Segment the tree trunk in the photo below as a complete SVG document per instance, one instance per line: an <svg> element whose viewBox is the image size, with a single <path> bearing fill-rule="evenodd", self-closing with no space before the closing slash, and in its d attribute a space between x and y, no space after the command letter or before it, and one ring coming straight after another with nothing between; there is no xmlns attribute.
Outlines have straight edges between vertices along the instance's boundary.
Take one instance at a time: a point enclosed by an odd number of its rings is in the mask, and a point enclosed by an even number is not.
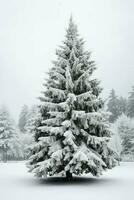
<svg viewBox="0 0 134 200"><path fill-rule="evenodd" d="M73 176L72 177L72 173L69 172L71 171L67 171L66 174L66 178L67 180L71 180Z"/></svg>

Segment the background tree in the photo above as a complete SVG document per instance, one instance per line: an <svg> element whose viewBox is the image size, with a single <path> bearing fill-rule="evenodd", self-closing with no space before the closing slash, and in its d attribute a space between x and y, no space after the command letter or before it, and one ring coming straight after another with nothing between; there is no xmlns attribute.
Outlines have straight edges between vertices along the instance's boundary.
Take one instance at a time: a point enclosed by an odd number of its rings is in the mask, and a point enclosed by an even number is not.
<svg viewBox="0 0 134 200"><path fill-rule="evenodd" d="M133 161L134 159L134 119L129 118L127 115L123 114L117 119L117 120L114 125L116 128L116 132L120 138L121 142L121 147L122 145L121 152L121 158L122 160L126 160Z"/></svg>
<svg viewBox="0 0 134 200"><path fill-rule="evenodd" d="M132 88L132 92L131 90L130 95L128 99L128 108L127 112L129 117L133 118L134 116L134 85Z"/></svg>
<svg viewBox="0 0 134 200"><path fill-rule="evenodd" d="M73 22L71 17L69 24L69 28L67 30L66 38L58 51L57 49L57 61L53 62L54 66L49 73L49 78L46 84L47 89L44 89L44 95L42 99L41 114L42 119L38 128L40 136L38 138L35 145L32 150L32 155L28 165L30 171L34 172L37 176L41 176L59 174L71 178L73 174L79 175L83 173L91 173L94 175L98 175L102 173L102 171L108 168L112 168L118 162L114 159L113 152L108 146L108 143L111 133L108 127L107 121L105 117L106 113L102 112L103 102L99 97L101 90L98 79L92 78L92 72L96 69L94 61L91 60L91 53L84 50L83 45L84 44L83 40L79 37L76 26Z"/></svg>
<svg viewBox="0 0 134 200"><path fill-rule="evenodd" d="M19 116L19 120L18 125L21 132L25 132L26 131L25 128L27 122L29 110L28 111L28 106L26 105L25 104L22 108L21 112Z"/></svg>
<svg viewBox="0 0 134 200"><path fill-rule="evenodd" d="M24 159L25 159L29 158L30 154L30 149L32 145L34 142L35 132L37 135L38 130L37 132L37 125L40 117L39 108L37 105L33 105L29 111L26 124L24 128L25 128L25 134L21 134L21 138L23 149L24 155Z"/></svg>
<svg viewBox="0 0 134 200"><path fill-rule="evenodd" d="M111 129L113 134L110 140L109 145L115 152L117 152L119 160L123 159L121 158L122 148L122 140L118 131L117 128L118 127L116 122L111 124Z"/></svg>
<svg viewBox="0 0 134 200"><path fill-rule="evenodd" d="M121 96L122 97L118 98L118 105L119 107L118 106L119 110L119 115L126 114L127 114L127 99Z"/></svg>
<svg viewBox="0 0 134 200"><path fill-rule="evenodd" d="M36 124L39 118L40 113L39 112L39 107L37 105L33 105L29 111L25 127L24 128L27 134L35 135L33 134L35 134Z"/></svg>
<svg viewBox="0 0 134 200"><path fill-rule="evenodd" d="M107 106L108 108L107 109L110 113L111 111L111 114L109 118L109 121L113 123L118 117L120 114L119 107L119 103L117 95L116 96L115 91L116 90L112 89L110 94Z"/></svg>
<svg viewBox="0 0 134 200"><path fill-rule="evenodd" d="M17 159L22 156L21 148L20 147L20 143L18 137L18 133L13 121L10 117L9 114L9 113L5 107L2 107L0 110L0 155L2 160L5 161L9 160L10 159Z"/></svg>

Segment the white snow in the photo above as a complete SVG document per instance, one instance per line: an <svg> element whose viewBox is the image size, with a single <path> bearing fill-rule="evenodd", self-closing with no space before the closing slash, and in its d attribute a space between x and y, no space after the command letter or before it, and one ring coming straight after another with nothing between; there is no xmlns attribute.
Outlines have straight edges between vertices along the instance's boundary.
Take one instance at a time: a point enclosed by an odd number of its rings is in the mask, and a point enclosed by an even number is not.
<svg viewBox="0 0 134 200"><path fill-rule="evenodd" d="M95 178L89 174L78 178L74 178L74 180L70 182L66 182L64 178L48 178L47 180L43 180L33 177L33 174L28 173L24 162L18 163L0 163L0 200L35 200L39 199L50 200L54 199L55 200L103 200L134 200L134 163L129 162L127 163L121 163L121 165L109 171L105 172L105 174L99 178Z"/></svg>

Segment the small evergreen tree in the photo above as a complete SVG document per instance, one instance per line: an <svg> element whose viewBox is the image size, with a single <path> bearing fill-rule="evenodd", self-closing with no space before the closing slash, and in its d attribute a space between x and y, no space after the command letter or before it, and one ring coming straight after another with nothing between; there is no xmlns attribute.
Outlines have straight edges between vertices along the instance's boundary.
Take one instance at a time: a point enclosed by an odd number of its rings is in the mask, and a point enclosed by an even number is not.
<svg viewBox="0 0 134 200"><path fill-rule="evenodd" d="M120 136L122 148L121 153L121 157L123 160L127 160L132 161L134 158L134 120L128 117L124 114L122 114L117 120L115 123L115 124L117 131L118 135Z"/></svg>
<svg viewBox="0 0 134 200"><path fill-rule="evenodd" d="M127 112L129 117L133 118L134 116L134 85L132 88L132 92L131 90L130 95L128 99L128 108Z"/></svg>
<svg viewBox="0 0 134 200"><path fill-rule="evenodd" d="M107 109L110 113L111 111L111 114L109 118L109 121L113 123L118 117L120 114L119 107L119 103L118 98L115 93L115 91L116 90L112 89L110 94L109 99L107 106L108 108Z"/></svg>
<svg viewBox="0 0 134 200"><path fill-rule="evenodd" d="M129 161L134 161L134 126L133 128L127 127L125 131L126 131L126 134L123 136L122 141L122 148L123 146L122 151L122 158L125 159L127 158L128 161L128 158L132 160Z"/></svg>
<svg viewBox="0 0 134 200"><path fill-rule="evenodd" d="M119 110L119 115L126 114L127 114L127 99L121 96L118 100L118 104L119 108L118 106Z"/></svg>
<svg viewBox="0 0 134 200"><path fill-rule="evenodd" d="M26 105L25 104L22 108L21 112L19 116L19 123L18 124L20 131L24 133L26 131L25 128L27 122L29 110L28 112L28 106Z"/></svg>
<svg viewBox="0 0 134 200"><path fill-rule="evenodd" d="M30 170L40 177L47 175L53 176L53 175L57 174L71 178L73 174L79 175L83 173L92 173L93 175L97 175L101 174L103 170L114 167L117 162L113 155L115 153L108 147L108 143L111 133L107 121L105 117L106 113L102 112L103 102L99 97L101 90L98 79L92 78L92 72L96 69L94 61L91 60L91 53L84 50L83 45L84 44L83 40L79 37L76 26L73 22L71 17L68 30L67 31L66 38L59 50L57 50L57 61L53 62L54 66L49 73L49 78L45 86L44 95L41 99L42 103L40 111L41 115L38 125L38 131L36 135L36 143L32 149L32 155L28 163L28 166Z"/></svg>
<svg viewBox="0 0 134 200"><path fill-rule="evenodd" d="M0 155L2 160L5 161L9 160L10 159L17 159L22 155L21 152L20 144L18 138L17 134L17 130L14 125L13 120L11 120L8 112L6 108L4 107L3 106L0 110Z"/></svg>
<svg viewBox="0 0 134 200"><path fill-rule="evenodd" d="M30 155L30 148L34 141L32 135L30 134L25 133L25 134L21 132L18 136L19 138L21 153L22 151L21 157L19 157L19 159L24 160L28 159Z"/></svg>
<svg viewBox="0 0 134 200"><path fill-rule="evenodd" d="M22 146L23 146L24 157L25 159L29 158L29 157L31 153L30 154L30 149L32 145L34 142L35 132L37 135L37 128L38 124L37 126L40 116L39 110L38 106L34 105L33 105L31 109L29 111L28 117L25 127L25 134L22 134L21 139L22 143L23 142Z"/></svg>
<svg viewBox="0 0 134 200"><path fill-rule="evenodd" d="M117 152L119 160L121 160L122 145L122 141L119 133L117 130L117 123L116 122L111 124L111 129L113 134L110 140L109 145L115 152Z"/></svg>

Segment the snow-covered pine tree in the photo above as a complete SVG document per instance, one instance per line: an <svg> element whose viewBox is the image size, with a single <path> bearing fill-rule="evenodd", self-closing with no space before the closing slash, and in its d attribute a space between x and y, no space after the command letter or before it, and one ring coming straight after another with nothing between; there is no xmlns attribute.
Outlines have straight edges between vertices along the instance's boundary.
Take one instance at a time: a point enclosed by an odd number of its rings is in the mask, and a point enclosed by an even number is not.
<svg viewBox="0 0 134 200"><path fill-rule="evenodd" d="M109 121L113 123L118 117L120 114L118 97L116 96L115 91L116 90L112 89L110 94L108 104L107 105L108 109L107 109L110 113L111 111L111 114L109 118Z"/></svg>
<svg viewBox="0 0 134 200"><path fill-rule="evenodd" d="M103 170L114 167L117 162L113 155L115 153L108 147L108 143L111 133L106 118L105 119L106 113L102 112L103 102L99 97L101 90L98 79L92 78L92 72L96 69L95 62L91 60L91 53L84 50L83 46L84 44L83 39L79 38L76 25L73 22L72 18L70 18L69 27L68 26L66 37L60 49L56 51L57 56L57 60L53 62L54 66L50 71L48 79L43 92L44 96L40 99L42 100L41 113L41 120L39 124L38 131L39 131L36 135L36 142L32 150L32 155L28 163L29 171L31 171L41 178L47 175L53 176L57 174L63 176L65 176L70 179L73 174L78 175L91 172L93 175L97 175L101 174Z"/></svg>
<svg viewBox="0 0 134 200"><path fill-rule="evenodd" d="M2 107L0 110L0 154L1 160L6 161L9 159L17 159L23 156L21 151L20 144L18 137L17 129L16 129L13 121L10 117L9 113L5 107Z"/></svg>
<svg viewBox="0 0 134 200"><path fill-rule="evenodd" d="M21 113L20 111L18 126L20 130L20 131L24 133L26 131L25 128L27 122L29 110L28 111L28 106L26 105L25 104L22 108Z"/></svg>
<svg viewBox="0 0 134 200"><path fill-rule="evenodd" d="M131 90L130 95L128 99L128 111L127 112L129 117L133 118L134 116L134 85L132 88L132 92Z"/></svg>

